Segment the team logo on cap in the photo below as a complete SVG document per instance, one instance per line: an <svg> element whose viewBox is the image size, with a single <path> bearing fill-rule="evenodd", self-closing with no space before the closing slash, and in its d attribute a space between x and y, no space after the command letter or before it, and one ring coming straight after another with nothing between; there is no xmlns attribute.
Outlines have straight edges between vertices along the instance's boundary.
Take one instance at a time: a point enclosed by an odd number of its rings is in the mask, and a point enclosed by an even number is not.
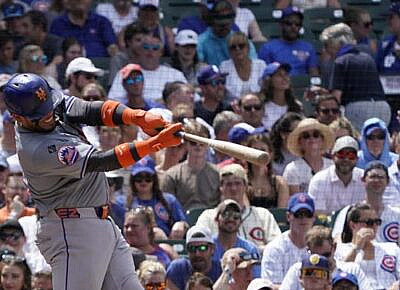
<svg viewBox="0 0 400 290"><path fill-rule="evenodd" d="M251 229L249 233L251 237L255 240L262 241L264 241L265 235L264 230L260 227L255 227Z"/></svg>
<svg viewBox="0 0 400 290"><path fill-rule="evenodd" d="M41 87L35 92L36 97L42 102L43 102L47 99L47 95L45 90Z"/></svg>
<svg viewBox="0 0 400 290"><path fill-rule="evenodd" d="M382 259L382 261L380 267L384 270L388 272L392 273L395 271L396 265L396 257L394 256L388 255L384 255Z"/></svg>
<svg viewBox="0 0 400 290"><path fill-rule="evenodd" d="M312 265L317 265L319 263L320 259L318 255L314 254L310 256L309 260Z"/></svg>
<svg viewBox="0 0 400 290"><path fill-rule="evenodd" d="M299 201L303 203L307 202L306 201L306 196L304 194L300 194L298 198Z"/></svg>
<svg viewBox="0 0 400 290"><path fill-rule="evenodd" d="M79 153L75 146L62 146L58 151L58 159L61 163L69 166L74 164L77 160L79 156Z"/></svg>
<svg viewBox="0 0 400 290"><path fill-rule="evenodd" d="M392 222L387 224L386 224L383 230L383 235L385 240L389 242L393 242L397 243L399 236L399 223L397 222Z"/></svg>

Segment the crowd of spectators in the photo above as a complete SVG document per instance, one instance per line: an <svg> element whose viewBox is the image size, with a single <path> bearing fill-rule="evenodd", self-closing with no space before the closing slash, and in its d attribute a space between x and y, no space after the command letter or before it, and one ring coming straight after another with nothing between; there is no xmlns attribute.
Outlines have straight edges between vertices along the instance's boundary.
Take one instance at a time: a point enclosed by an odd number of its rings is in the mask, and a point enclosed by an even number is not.
<svg viewBox="0 0 400 290"><path fill-rule="evenodd" d="M269 163L262 166L225 155L199 143L187 141L142 159L131 167L106 173L110 190L111 215L123 233L131 249L139 279L145 289L171 290L208 289L252 290L271 289L400 289L400 144L398 104L385 93L387 84L382 75L391 74L395 90L400 91L400 1L383 2L388 32L384 37L373 38L373 18L367 9L335 0L253 1L277 9L278 38L266 36L253 10L241 6L241 0L200 0L190 15L182 14L175 27L170 27L161 0L115 0L98 3L91 0L7 0L0 3L0 92L13 73L34 73L44 77L51 87L88 101L116 100L134 109L144 109L160 115L169 122L183 122L185 132L208 138L232 142L268 152ZM0 99L0 289L52 289L51 268L35 244L38 216L16 156L14 120ZM107 150L122 142L147 139L147 135L138 127L124 125L119 127L82 127L82 133L98 150ZM340 9L344 14L343 21L326 26L318 36L320 48L303 36L308 30L305 10L322 7ZM304 77L315 81L304 86L301 94L294 89L293 80Z"/></svg>

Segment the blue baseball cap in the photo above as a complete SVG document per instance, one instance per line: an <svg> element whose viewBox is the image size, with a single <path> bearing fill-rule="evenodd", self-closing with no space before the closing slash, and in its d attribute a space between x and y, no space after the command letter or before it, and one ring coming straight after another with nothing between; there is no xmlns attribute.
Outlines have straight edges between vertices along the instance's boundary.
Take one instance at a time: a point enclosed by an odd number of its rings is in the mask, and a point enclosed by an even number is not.
<svg viewBox="0 0 400 290"><path fill-rule="evenodd" d="M208 10L212 10L214 6L214 4L218 1L216 0L201 0L200 3L201 4L202 4L207 7Z"/></svg>
<svg viewBox="0 0 400 290"><path fill-rule="evenodd" d="M306 209L312 212L313 214L315 211L315 207L313 199L308 194L301 192L302 193L297 193L291 196L288 203L288 209L291 213L295 213L300 210L302 209Z"/></svg>
<svg viewBox="0 0 400 290"><path fill-rule="evenodd" d="M243 141L246 140L247 137L251 135L261 134L265 132L265 128L263 127L254 128L254 127L246 123L241 122L235 125L229 130L228 135L228 139L229 141L234 143L239 144Z"/></svg>
<svg viewBox="0 0 400 290"><path fill-rule="evenodd" d="M345 280L350 282L351 283L356 286L358 286L358 282L357 277L352 274L346 272L340 271L335 271L332 278L332 286L333 286L341 281Z"/></svg>
<svg viewBox="0 0 400 290"><path fill-rule="evenodd" d="M281 19L283 19L291 15L296 14L300 16L301 20L303 20L304 16L302 10L299 8L295 6L289 6L285 8L282 11Z"/></svg>
<svg viewBox="0 0 400 290"><path fill-rule="evenodd" d="M199 84L204 85L210 80L213 79L220 77L227 77L225 76L229 74L227 73L222 73L216 65L209 65L200 70L198 74L197 79Z"/></svg>
<svg viewBox="0 0 400 290"><path fill-rule="evenodd" d="M313 254L305 258L303 258L302 263L302 269L307 268L312 268L323 269L328 271L330 270L329 263L328 259L325 257L317 254Z"/></svg>
<svg viewBox="0 0 400 290"><path fill-rule="evenodd" d="M262 73L261 79L271 76L277 72L278 70L278 69L282 68L288 72L288 74L291 70L291 65L286 63L284 64L282 64L278 62L274 62L269 64L268 64L264 70L263 75Z"/></svg>
<svg viewBox="0 0 400 290"><path fill-rule="evenodd" d="M387 15L387 14L391 15L392 14L399 14L400 16L400 2L398 1L394 2L392 2L389 8L388 13L384 13Z"/></svg>
<svg viewBox="0 0 400 290"><path fill-rule="evenodd" d="M155 166L155 162L151 157L147 156L141 159L133 165L131 171L131 175L134 176L140 173L145 172L150 174L154 174L156 173Z"/></svg>
<svg viewBox="0 0 400 290"><path fill-rule="evenodd" d="M12 4L7 4L2 7L3 19L8 19L17 17L21 17L23 16L25 11L24 6L18 3L10 3Z"/></svg>

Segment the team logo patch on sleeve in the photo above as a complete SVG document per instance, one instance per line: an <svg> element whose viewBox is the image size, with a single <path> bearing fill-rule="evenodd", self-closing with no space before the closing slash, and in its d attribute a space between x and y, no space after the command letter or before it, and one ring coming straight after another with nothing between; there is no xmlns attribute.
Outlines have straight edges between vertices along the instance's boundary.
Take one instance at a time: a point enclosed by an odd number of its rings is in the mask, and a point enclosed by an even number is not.
<svg viewBox="0 0 400 290"><path fill-rule="evenodd" d="M169 215L165 207L159 202L154 206L154 210L157 216L161 219L165 221L168 221L169 219Z"/></svg>
<svg viewBox="0 0 400 290"><path fill-rule="evenodd" d="M72 165L75 163L79 156L79 153L76 147L72 146L62 146L58 151L58 160L63 164L68 165Z"/></svg>
<svg viewBox="0 0 400 290"><path fill-rule="evenodd" d="M388 242L393 242L397 243L399 236L399 223L397 222L392 222L390 223L389 223L384 226L383 233L384 239Z"/></svg>
<svg viewBox="0 0 400 290"><path fill-rule="evenodd" d="M388 255L384 255L382 259L380 267L384 270L388 272L392 273L395 271L396 265L396 257L394 256Z"/></svg>

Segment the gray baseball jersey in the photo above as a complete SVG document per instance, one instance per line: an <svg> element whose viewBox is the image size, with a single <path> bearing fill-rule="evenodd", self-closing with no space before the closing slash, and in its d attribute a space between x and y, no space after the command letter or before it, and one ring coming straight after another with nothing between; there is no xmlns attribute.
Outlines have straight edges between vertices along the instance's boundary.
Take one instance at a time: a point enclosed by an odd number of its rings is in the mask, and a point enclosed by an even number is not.
<svg viewBox="0 0 400 290"><path fill-rule="evenodd" d="M87 141L77 120L88 120L89 125L103 123L98 116L93 117L89 116L91 112L88 103L77 98L64 95L59 92L52 94L58 104L55 110L55 115L57 119L55 129L50 132L33 132L17 126L17 150L21 165L34 201L40 213L37 236L37 243L41 252L52 268L54 289L74 290L79 289L102 289L106 290L123 289L143 289L140 284L136 275L131 252L119 229L111 218L99 217L95 208L103 205L108 204L108 184L104 172L97 172L96 168L88 171L88 160L95 151L94 147ZM65 209L69 212L72 208L75 215L72 217L68 215L60 219L59 211Z"/></svg>

